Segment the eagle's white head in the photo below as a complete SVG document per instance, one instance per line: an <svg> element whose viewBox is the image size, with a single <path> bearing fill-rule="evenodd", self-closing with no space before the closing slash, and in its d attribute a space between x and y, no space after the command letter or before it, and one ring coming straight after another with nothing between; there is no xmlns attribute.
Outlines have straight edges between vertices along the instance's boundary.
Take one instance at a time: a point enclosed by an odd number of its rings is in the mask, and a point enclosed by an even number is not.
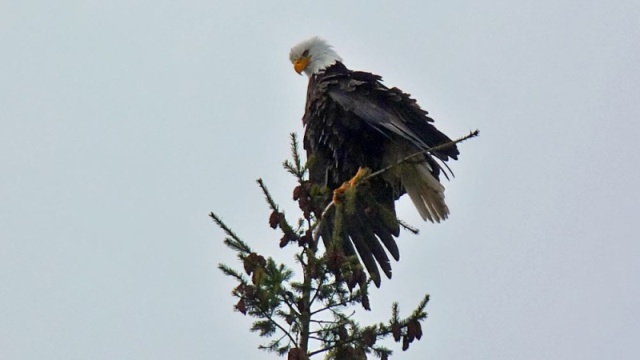
<svg viewBox="0 0 640 360"><path fill-rule="evenodd" d="M291 49L289 57L294 66L295 71L301 74L303 71L309 77L330 66L336 63L336 61L342 61L342 59L326 41L318 37L314 37L299 43Z"/></svg>

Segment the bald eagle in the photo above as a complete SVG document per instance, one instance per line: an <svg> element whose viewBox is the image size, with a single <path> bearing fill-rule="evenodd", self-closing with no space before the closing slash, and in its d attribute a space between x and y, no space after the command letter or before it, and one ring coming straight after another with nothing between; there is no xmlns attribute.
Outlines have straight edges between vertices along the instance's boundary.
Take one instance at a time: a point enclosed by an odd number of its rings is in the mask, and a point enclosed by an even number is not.
<svg viewBox="0 0 640 360"><path fill-rule="evenodd" d="M305 128L303 143L308 159L309 181L320 186L325 186L334 191L354 176L361 167L375 171L399 162L407 156L452 141L448 137L434 127L432 118L407 94L397 88L383 85L381 76L366 72L349 70L343 63L341 58L327 42L315 36L296 45L290 50L290 59L297 73L305 73L309 79L303 124ZM339 236L345 255L358 255L376 285L380 286L379 266L387 277L391 279L391 265L385 249L394 259L399 260L399 251L394 238L399 236L400 227L396 217L394 202L404 194L408 194L422 218L432 222L439 222L448 218L449 210L445 202L444 188L439 179L448 159L457 159L459 152L455 144L445 148L415 157L368 181L368 192L381 211L371 211L371 207L365 203L356 205L355 211L342 219ZM330 245L333 232L331 224L335 219L323 219L330 224L320 233L326 247ZM391 222L386 214L392 214Z"/></svg>

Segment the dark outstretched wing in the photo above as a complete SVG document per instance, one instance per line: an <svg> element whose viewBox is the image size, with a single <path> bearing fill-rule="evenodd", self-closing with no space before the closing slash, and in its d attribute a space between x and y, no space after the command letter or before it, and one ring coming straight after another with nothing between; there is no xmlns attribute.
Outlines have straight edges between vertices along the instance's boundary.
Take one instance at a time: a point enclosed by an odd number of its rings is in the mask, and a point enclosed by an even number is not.
<svg viewBox="0 0 640 360"><path fill-rule="evenodd" d="M430 123L434 121L417 104L409 95L396 88L387 88L378 81L370 81L379 77L367 73L357 72L352 72L350 76L335 80L327 90L329 96L347 111L352 112L376 130L389 137L405 139L415 145L418 150L423 150L452 141ZM458 148L454 145L432 153L444 162L450 158L456 159L459 153Z"/></svg>
<svg viewBox="0 0 640 360"><path fill-rule="evenodd" d="M358 191L355 197L350 200L353 204L340 204L333 207L325 216L321 236L326 247L330 248L330 241L338 240L346 256L353 256L358 254L364 266L378 288L381 283L381 277L378 265L388 278L392 278L392 269L385 248L395 260L399 260L399 251L393 236L399 236L399 225L395 216L393 200L389 192L387 199L382 198L380 192L376 192L371 189ZM382 182L366 185L371 187L381 186ZM336 226L340 227L336 232Z"/></svg>

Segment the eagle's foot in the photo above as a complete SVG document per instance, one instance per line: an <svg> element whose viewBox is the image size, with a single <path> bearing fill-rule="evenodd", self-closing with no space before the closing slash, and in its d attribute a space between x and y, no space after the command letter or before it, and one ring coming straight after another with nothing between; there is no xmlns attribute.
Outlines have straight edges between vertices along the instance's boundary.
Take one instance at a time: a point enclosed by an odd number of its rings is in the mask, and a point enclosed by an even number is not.
<svg viewBox="0 0 640 360"><path fill-rule="evenodd" d="M370 169L362 167L359 167L357 172L350 180L345 182L338 188L334 190L333 195L333 203L338 204L344 196L344 194L349 188L354 187L367 176L371 173Z"/></svg>
<svg viewBox="0 0 640 360"><path fill-rule="evenodd" d="M350 187L351 186L356 186L358 182L359 182L364 179L364 178L370 174L370 169L365 167L359 167L358 171L357 172L352 179L349 180Z"/></svg>

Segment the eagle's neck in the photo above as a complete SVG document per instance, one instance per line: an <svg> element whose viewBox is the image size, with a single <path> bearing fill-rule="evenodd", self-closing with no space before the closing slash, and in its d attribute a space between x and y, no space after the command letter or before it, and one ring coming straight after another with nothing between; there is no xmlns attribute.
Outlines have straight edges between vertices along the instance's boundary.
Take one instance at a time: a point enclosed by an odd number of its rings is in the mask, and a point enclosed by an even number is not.
<svg viewBox="0 0 640 360"><path fill-rule="evenodd" d="M342 62L338 61L336 61L336 62L313 73L312 77L323 77L327 75L344 74L348 74L349 70Z"/></svg>

